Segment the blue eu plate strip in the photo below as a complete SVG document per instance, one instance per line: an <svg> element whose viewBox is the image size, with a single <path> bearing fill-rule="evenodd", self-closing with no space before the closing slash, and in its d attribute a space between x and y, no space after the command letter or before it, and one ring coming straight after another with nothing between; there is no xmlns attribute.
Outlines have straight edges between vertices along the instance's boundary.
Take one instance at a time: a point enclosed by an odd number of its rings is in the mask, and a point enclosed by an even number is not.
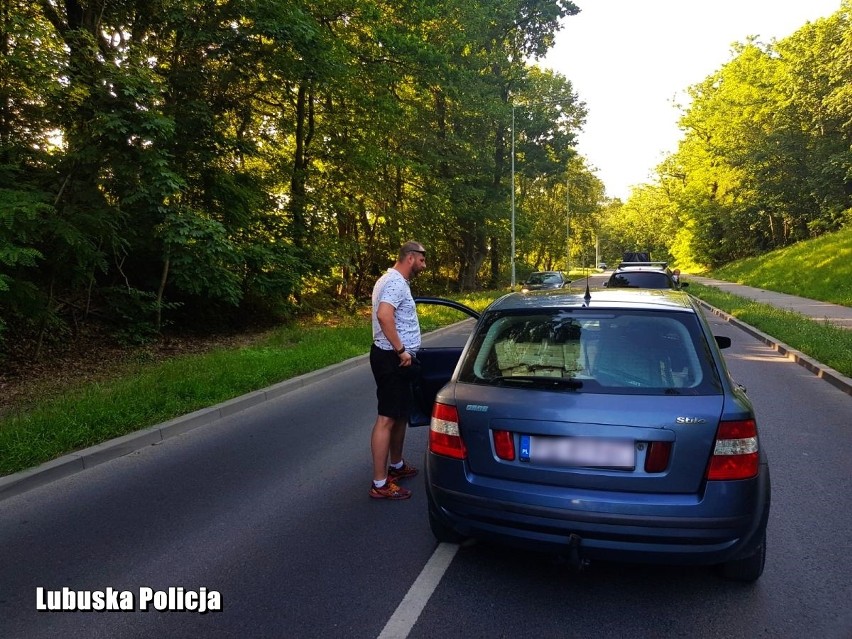
<svg viewBox="0 0 852 639"><path fill-rule="evenodd" d="M530 435L520 435L520 450L519 457L520 461L525 462L530 462L530 457L531 439Z"/></svg>

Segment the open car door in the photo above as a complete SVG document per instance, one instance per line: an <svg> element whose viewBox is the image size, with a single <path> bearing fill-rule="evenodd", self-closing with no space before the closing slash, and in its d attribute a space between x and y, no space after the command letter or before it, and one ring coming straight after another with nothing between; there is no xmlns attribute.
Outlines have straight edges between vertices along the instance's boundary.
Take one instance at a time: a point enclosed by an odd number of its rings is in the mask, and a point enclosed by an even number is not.
<svg viewBox="0 0 852 639"><path fill-rule="evenodd" d="M454 371L464 347L464 343L452 343L447 345L424 346L419 349L417 357L421 364L421 377L414 387L415 403L416 407L409 419L409 426L419 426L428 425L431 419L431 412L435 397L440 389L448 382ZM414 299L417 305L425 304L445 306L459 311L475 319L479 319L480 314L476 311L463 304L443 298L419 297Z"/></svg>

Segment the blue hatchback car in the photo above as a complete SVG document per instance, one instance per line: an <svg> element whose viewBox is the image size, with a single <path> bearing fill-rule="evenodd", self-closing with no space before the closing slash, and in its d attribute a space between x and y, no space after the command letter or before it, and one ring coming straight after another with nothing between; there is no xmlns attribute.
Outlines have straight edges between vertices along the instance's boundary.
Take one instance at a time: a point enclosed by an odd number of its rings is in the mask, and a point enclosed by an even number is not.
<svg viewBox="0 0 852 639"><path fill-rule="evenodd" d="M579 566L592 559L719 566L724 576L739 581L756 581L763 572L766 553L766 529L770 503L770 476L752 405L741 387L729 377L720 349L730 346L730 338L713 336L697 302L684 292L672 290L609 289L579 294L564 290L512 293L492 303L479 318L464 348L422 348L418 354L423 370L422 403L432 406L425 474L431 530L440 542L460 542L467 538L480 538L563 554ZM421 298L418 303L453 303Z"/></svg>

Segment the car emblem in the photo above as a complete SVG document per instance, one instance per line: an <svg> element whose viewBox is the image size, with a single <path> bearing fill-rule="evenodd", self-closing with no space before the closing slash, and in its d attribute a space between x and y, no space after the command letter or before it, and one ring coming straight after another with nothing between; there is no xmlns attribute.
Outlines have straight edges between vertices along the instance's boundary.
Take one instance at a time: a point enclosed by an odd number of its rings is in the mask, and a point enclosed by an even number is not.
<svg viewBox="0 0 852 639"><path fill-rule="evenodd" d="M677 417L675 421L678 424L701 424L706 423L706 420L702 418L690 417Z"/></svg>
<svg viewBox="0 0 852 639"><path fill-rule="evenodd" d="M479 405L469 404L465 407L467 411L480 412L487 412L490 407L483 405Z"/></svg>

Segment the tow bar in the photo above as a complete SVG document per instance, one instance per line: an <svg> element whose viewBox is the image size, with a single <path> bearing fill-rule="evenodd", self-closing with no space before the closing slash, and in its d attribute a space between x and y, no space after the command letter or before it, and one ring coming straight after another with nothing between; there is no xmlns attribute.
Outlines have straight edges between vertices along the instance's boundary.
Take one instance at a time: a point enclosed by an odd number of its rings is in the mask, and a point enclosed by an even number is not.
<svg viewBox="0 0 852 639"><path fill-rule="evenodd" d="M590 565L590 560L586 559L581 556L581 544L582 540L580 536L572 533L569 537L567 550L562 556L563 561L567 564L569 569L573 572L579 573Z"/></svg>

